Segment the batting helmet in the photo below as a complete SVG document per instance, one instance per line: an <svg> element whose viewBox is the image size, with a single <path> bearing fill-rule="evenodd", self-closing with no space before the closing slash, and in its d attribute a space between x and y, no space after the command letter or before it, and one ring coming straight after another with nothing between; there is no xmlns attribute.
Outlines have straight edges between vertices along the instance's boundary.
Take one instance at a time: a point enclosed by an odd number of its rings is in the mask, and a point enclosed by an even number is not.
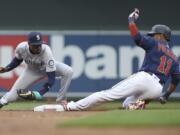
<svg viewBox="0 0 180 135"><path fill-rule="evenodd" d="M150 33L149 31L147 35L151 36L155 34L163 34L165 36L167 41L170 41L171 35L171 30L168 26L160 24L156 25L154 25L151 30Z"/></svg>
<svg viewBox="0 0 180 135"><path fill-rule="evenodd" d="M29 32L28 39L28 43L31 45L39 45L43 44L42 36L41 33L37 32L31 32L30 34Z"/></svg>

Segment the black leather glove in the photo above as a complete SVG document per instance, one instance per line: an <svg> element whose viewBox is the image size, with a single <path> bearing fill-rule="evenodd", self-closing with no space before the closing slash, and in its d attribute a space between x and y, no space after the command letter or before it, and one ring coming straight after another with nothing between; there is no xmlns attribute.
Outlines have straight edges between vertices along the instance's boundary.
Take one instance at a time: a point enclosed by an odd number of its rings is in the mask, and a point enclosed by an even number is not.
<svg viewBox="0 0 180 135"><path fill-rule="evenodd" d="M33 91L21 89L19 90L17 90L17 92L18 96L24 99L31 100L37 100L42 99L42 97L38 91Z"/></svg>

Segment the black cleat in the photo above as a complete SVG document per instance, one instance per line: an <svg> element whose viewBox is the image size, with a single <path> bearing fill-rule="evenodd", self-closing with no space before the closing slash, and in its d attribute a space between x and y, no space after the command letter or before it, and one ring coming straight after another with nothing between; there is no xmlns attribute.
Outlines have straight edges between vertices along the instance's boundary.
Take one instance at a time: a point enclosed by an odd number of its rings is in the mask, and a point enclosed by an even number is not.
<svg viewBox="0 0 180 135"><path fill-rule="evenodd" d="M0 110L4 105L0 103Z"/></svg>
<svg viewBox="0 0 180 135"><path fill-rule="evenodd" d="M167 97L163 96L162 95L159 99L159 101L162 105L163 104L167 103L168 99Z"/></svg>

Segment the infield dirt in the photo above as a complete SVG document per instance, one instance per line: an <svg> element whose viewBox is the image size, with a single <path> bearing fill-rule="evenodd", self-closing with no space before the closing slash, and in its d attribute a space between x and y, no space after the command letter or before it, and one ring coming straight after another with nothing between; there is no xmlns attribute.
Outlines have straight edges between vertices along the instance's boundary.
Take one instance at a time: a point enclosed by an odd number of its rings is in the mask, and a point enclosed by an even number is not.
<svg viewBox="0 0 180 135"><path fill-rule="evenodd" d="M38 112L26 111L6 111L0 110L0 135L180 135L180 128L127 128L76 128L58 128L57 125L58 124L67 120L78 118L90 115L97 113L103 113L101 112L94 111L74 112L60 112L62 113L54 112L48 112L42 113Z"/></svg>

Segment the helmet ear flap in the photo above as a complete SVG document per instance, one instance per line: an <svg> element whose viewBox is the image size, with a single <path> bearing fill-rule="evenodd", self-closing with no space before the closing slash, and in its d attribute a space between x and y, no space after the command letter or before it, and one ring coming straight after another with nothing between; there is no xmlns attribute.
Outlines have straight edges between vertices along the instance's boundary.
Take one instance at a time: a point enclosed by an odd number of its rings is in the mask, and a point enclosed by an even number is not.
<svg viewBox="0 0 180 135"><path fill-rule="evenodd" d="M169 41L171 40L167 37L167 36L163 34L166 40Z"/></svg>

